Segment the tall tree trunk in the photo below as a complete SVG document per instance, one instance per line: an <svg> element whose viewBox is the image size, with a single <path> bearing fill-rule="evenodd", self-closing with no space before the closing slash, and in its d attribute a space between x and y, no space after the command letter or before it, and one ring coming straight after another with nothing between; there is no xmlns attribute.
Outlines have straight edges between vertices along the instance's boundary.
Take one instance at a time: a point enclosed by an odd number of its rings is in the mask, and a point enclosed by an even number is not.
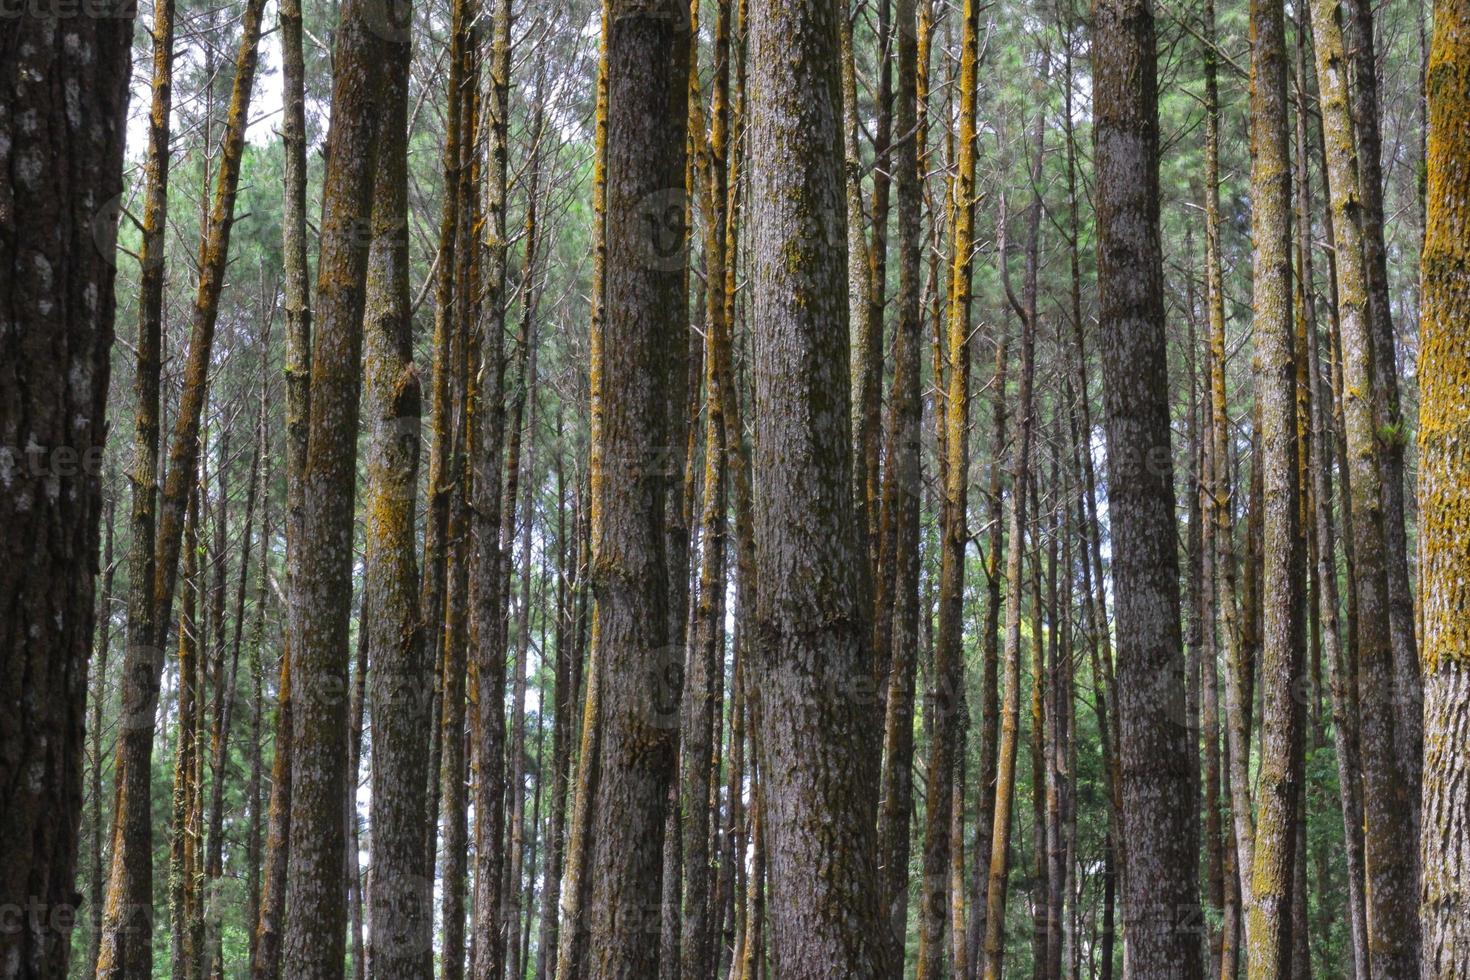
<svg viewBox="0 0 1470 980"><path fill-rule="evenodd" d="M263 884L258 923L254 923L256 953L251 980L277 980L280 974L280 951L284 925L286 878L290 844L292 724L290 670L291 652L299 646L296 562L304 530L304 497L310 397L311 305L306 235L305 78L301 0L280 0L278 11L283 83L282 135L284 147L282 220L282 278L285 318L286 443L285 462L286 504L285 522L287 606L279 676Z"/></svg>
<svg viewBox="0 0 1470 980"><path fill-rule="evenodd" d="M1021 613L1023 537L1028 527L1028 480L1034 423L1032 390L1034 377L1036 329L1033 304L1011 303L1022 319L1021 358L1017 403L1018 426L1012 465L1012 491L1007 519L1009 547L1006 557L1005 633L1002 660L1002 698L993 813L989 814L991 828L989 854L983 974L987 980L999 980L1003 967L1005 939L1005 911L1015 787L1015 762L1019 738ZM1032 266L1028 245L1027 292L1031 297ZM1003 268L1009 254L1003 241L999 251ZM1000 235L1005 236L1006 209L1003 202Z"/></svg>
<svg viewBox="0 0 1470 980"><path fill-rule="evenodd" d="M1388 977L1412 975L1420 959L1414 868L1400 853L1413 825L1407 778L1398 754L1394 656L1389 617L1389 594L1379 435L1382 420L1375 404L1374 342L1368 302L1359 193L1359 169L1348 102L1345 55L1337 5L1331 0L1312 0L1311 11L1336 258L1338 309L1341 335L1347 470L1351 484L1349 499L1354 550L1353 588L1357 599L1357 643L1364 795L1365 857L1368 901L1369 951L1373 975Z"/></svg>
<svg viewBox="0 0 1470 980"><path fill-rule="evenodd" d="M656 923L661 890L662 840L670 785L675 773L681 651L668 646L669 574L664 535L666 474L654 460L670 429L668 349L685 343L683 285L688 48L687 22L677 0L650 5L613 0L607 38L607 200L606 315L593 338L591 379L594 409L591 584L597 597L592 634L601 700L592 721L598 729L598 776L591 812L589 976L593 978L645 978L657 975L657 943L643 933Z"/></svg>
<svg viewBox="0 0 1470 980"><path fill-rule="evenodd" d="M466 302L474 304L478 351L473 352L469 386L470 424L468 439L472 493L471 523L474 548L471 571L474 690L471 699L477 711L470 724L475 795L472 975L477 980L497 979L504 970L506 946L504 915L506 753L505 732L508 554L502 523L506 510L502 471L514 481L518 459L512 451L506 464L505 377L505 325L507 308L509 99L511 56L510 0L498 0L490 6L488 103L484 108L485 149L483 243L474 229L479 225L464 209L474 207L475 171L467 159L461 173L461 243L470 276L480 276L474 288L465 285ZM462 150L475 154L475 140L464 139Z"/></svg>
<svg viewBox="0 0 1470 980"><path fill-rule="evenodd" d="M975 180L978 143L976 136L976 96L980 38L979 25L981 5L974 0L965 0L962 8L958 150L945 324L947 377L943 417L945 461L943 490L938 625L934 654L935 728L927 759L928 804L925 809L924 867L917 977L926 980L942 975L945 896L942 884L953 856L959 873L950 881L949 906L959 910L951 946L957 954L969 952L960 926L963 919L963 813L956 808L963 800L963 777L956 779L956 766L962 774L967 726L963 637L965 554L969 535L967 523L971 281L971 255L974 243ZM964 956L956 956L955 980L965 980ZM980 769L982 782L991 778L988 769Z"/></svg>
<svg viewBox="0 0 1470 980"><path fill-rule="evenodd" d="M421 775L428 761L424 733L430 722L434 674L426 653L424 620L419 605L415 520L422 395L413 355L413 324L410 310L407 211L407 159L411 10L393 10L392 32L385 40L382 131L378 140L364 316L366 411L369 433L366 496L364 623L373 660L370 680L372 861L368 895L368 956L374 975L402 980L431 980L433 973L432 917L433 875L425 854L428 785Z"/></svg>
<svg viewBox="0 0 1470 980"><path fill-rule="evenodd" d="M1466 733L1470 731L1470 659L1464 638L1463 612L1470 587L1465 550L1465 486L1470 476L1470 451L1462 437L1466 421L1464 386L1470 356L1463 327L1470 298L1470 264L1464 230L1470 218L1470 112L1466 111L1467 80L1470 76L1470 6L1461 0L1439 0L1434 6L1434 36L1427 78L1429 104L1428 217L1423 258L1423 303L1420 363L1419 502L1422 540L1421 593L1424 640L1426 755L1424 759L1421 916L1425 936L1420 975L1438 977L1470 977L1470 863L1462 819L1470 806Z"/></svg>
<svg viewBox="0 0 1470 980"><path fill-rule="evenodd" d="M383 46L380 28L387 22L383 0L348 0L342 8L333 61L332 121L327 140L317 295L319 320L313 341L308 449L303 473L304 527L296 562L300 631L293 659L296 702L293 706L292 802L283 970L294 980L326 980L343 975L345 906L343 799L347 792L347 714L348 636L352 588L352 536L361 376L362 322L368 242L358 229L370 227L376 142L382 104Z"/></svg>
<svg viewBox="0 0 1470 980"><path fill-rule="evenodd" d="M253 0L245 9L227 123L214 190L214 202L205 223L182 394L174 425L154 547L149 636L131 634L124 667L125 722L115 771L119 787L114 816L114 850L98 965L98 977L119 978L152 969L147 927L129 919L149 915L152 905L151 801L147 786L151 772L153 722L163 661L159 653L166 638L177 574L185 509L196 478L201 417L207 394L209 366L225 270L260 36L263 0ZM162 223L167 215L160 211L157 245L162 263ZM154 111L167 112L167 100L156 93ZM139 389L140 401L150 395ZM148 436L139 433L135 445Z"/></svg>
<svg viewBox="0 0 1470 980"><path fill-rule="evenodd" d="M196 741L202 693L199 686L198 647L197 544L196 497L191 497L189 516L184 528L183 583L180 607L181 615L177 656L178 688L176 708L177 718L172 792L169 889L170 975L174 980L197 980L195 938L191 921L196 897L192 873L195 843L191 838L189 823L194 806Z"/></svg>
<svg viewBox="0 0 1470 980"><path fill-rule="evenodd" d="M921 403L920 221L922 204L916 135L916 77L919 72L915 0L897 0L895 11L898 79L894 118L897 137L892 148L892 177L897 196L898 269L897 320L894 331L893 370L885 446L876 601L875 659L880 673L874 678L886 694L878 821L879 899L888 919L886 961L892 977L902 977L908 916L909 862L913 800L914 709L919 637L921 451Z"/></svg>
<svg viewBox="0 0 1470 980"><path fill-rule="evenodd" d="M852 523L852 461L842 167L837 4L831 0L798 6L759 0L751 13L751 185L764 190L753 199L753 273L756 446L754 477L763 504L754 525L759 574L753 620L754 685L760 689L761 818L767 822L770 887L770 939L775 968L783 978L886 975L882 918L875 888L873 802L878 780L875 712L862 698L842 695L843 686L873 673L869 618L861 589L859 529Z"/></svg>
<svg viewBox="0 0 1470 980"><path fill-rule="evenodd" d="M1378 419L1389 624L1394 663L1394 705L1399 762L1410 801L1412 830L1417 833L1423 746L1422 723L1422 693L1410 578L1404 494L1404 450L1409 437L1401 411L1396 344L1385 242L1385 182L1381 163L1380 106L1373 5L1365 0L1344 0L1343 15L1349 64L1350 109L1359 164L1358 215L1361 221L1363 258L1374 365L1373 377L1375 409Z"/></svg>
<svg viewBox="0 0 1470 980"><path fill-rule="evenodd" d="M1124 817L1130 840L1125 906L1127 921L1126 971L1136 978L1201 976L1203 961L1198 932L1197 833L1189 797L1193 790L1186 732L1178 575L1159 218L1159 136L1153 12L1150 0L1095 0L1092 45L1094 75L1099 302L1109 473L1108 491L1116 601Z"/></svg>
<svg viewBox="0 0 1470 980"><path fill-rule="evenodd" d="M91 747L89 794L91 798L91 826L89 882L91 908L89 912L86 962L95 964L101 937L102 909L105 897L106 880L103 862L103 752L101 738L107 698L107 668L111 646L113 587L116 564L113 558L116 488L115 473L109 473L102 565L103 577L97 612L100 622L100 635L96 649L95 665L92 669L89 722Z"/></svg>
<svg viewBox="0 0 1470 980"><path fill-rule="evenodd" d="M1304 582L1306 571L1301 527L1291 251L1291 175L1288 142L1287 77L1284 12L1280 0L1253 0L1251 7L1251 65L1253 296L1257 403L1261 412L1262 450L1256 465L1262 474L1265 613L1261 659L1262 709L1260 784L1247 928L1247 969L1252 980L1291 977L1294 944L1305 944L1307 936L1293 934L1297 809L1303 774L1303 705L1298 686L1305 659Z"/></svg>
<svg viewBox="0 0 1470 980"><path fill-rule="evenodd" d="M157 689L149 683L163 664L154 616L155 538L159 457L161 343L165 274L167 197L170 157L174 15L173 0L156 0L153 11L152 40L153 69L145 195L138 294L139 317L134 385L135 413L131 483L129 579L118 760L125 743L152 742ZM110 918L104 910L108 900L100 900L93 964L104 975L100 958L106 929L114 930L113 949L108 955L120 965L131 961L146 970L151 963L151 937L146 926L134 919L145 911L129 905L138 894L152 895L151 852L141 866L131 869L136 890L116 894L117 910ZM131 839L118 822L122 811L148 809L129 805L129 799L150 797L150 767L135 768L130 779L115 767L116 789L113 808L113 868L118 847L151 850L151 827L134 826ZM128 755L141 755L142 744L133 744Z"/></svg>

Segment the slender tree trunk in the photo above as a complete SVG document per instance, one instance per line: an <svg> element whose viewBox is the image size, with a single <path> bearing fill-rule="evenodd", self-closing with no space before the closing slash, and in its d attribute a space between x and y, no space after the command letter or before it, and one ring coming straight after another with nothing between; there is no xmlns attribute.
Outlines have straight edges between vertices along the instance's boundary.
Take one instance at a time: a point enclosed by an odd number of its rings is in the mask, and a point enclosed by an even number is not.
<svg viewBox="0 0 1470 980"><path fill-rule="evenodd" d="M116 491L115 476L109 474L102 563L103 577L97 612L100 622L100 636L97 643L90 698L90 734L91 748L89 792L91 799L91 826L89 882L91 907L89 912L86 962L95 964L101 937L101 925L106 883L103 861L103 767L102 730L107 698L107 668L111 644L112 611L115 564L113 556Z"/></svg>
<svg viewBox="0 0 1470 980"><path fill-rule="evenodd" d="M1465 227L1470 217L1470 115L1465 104L1470 68L1470 6L1460 0L1439 0L1434 7L1434 36L1427 77L1429 108L1428 178L1429 192L1423 266L1424 297L1420 361L1419 510L1421 517L1421 609L1424 637L1426 755L1424 759L1421 916L1426 940L1421 958L1421 976L1459 979L1470 975L1470 860L1462 820L1470 807L1466 734L1470 729L1470 659L1464 639L1463 612L1470 587L1464 545L1465 484L1470 477L1470 454L1464 441L1466 365L1470 358L1463 326L1470 298Z"/></svg>
<svg viewBox="0 0 1470 980"><path fill-rule="evenodd" d="M311 302L307 254L305 195L307 182L305 152L303 24L300 0L281 0L278 10L283 82L282 133L284 148L282 220L283 286L286 327L285 350L286 407L286 513L285 517L287 605L279 681L262 895L258 923L254 924L256 953L252 971L252 980L276 980L280 975L280 953L284 922L287 868L290 844L292 726L290 664L293 649L299 646L296 561L304 530L304 473L306 464L310 394Z"/></svg>
<svg viewBox="0 0 1470 980"><path fill-rule="evenodd" d="M1413 822L1406 775L1397 749L1394 653L1389 619L1390 605L1383 505L1381 451L1377 441L1382 420L1375 404L1374 341L1368 300L1358 194L1359 172L1345 78L1346 63L1337 7L1331 0L1314 0L1311 8L1336 257L1338 307L1341 336L1347 471L1351 481L1349 501L1354 549L1353 587L1357 601L1357 650L1363 760L1365 848L1370 959L1373 976L1394 977L1412 975L1420 958L1414 865L1401 859L1402 842L1411 836Z"/></svg>
<svg viewBox="0 0 1470 980"><path fill-rule="evenodd" d="M1389 625L1394 664L1393 691L1399 765L1410 797L1412 831L1417 833L1423 746L1421 681L1410 580L1404 493L1404 451L1409 437L1401 411L1396 344L1385 242L1385 181L1381 164L1380 107L1373 6L1365 0L1344 0L1342 14L1348 47L1350 107L1359 165L1358 214L1361 222L1363 258L1374 365L1373 376L1375 410L1378 420Z"/></svg>
<svg viewBox="0 0 1470 980"><path fill-rule="evenodd" d="M956 805L963 802L964 740L968 728L963 647L964 576L967 541L969 383L970 363L971 255L974 243L975 178L978 143L975 130L980 6L975 0L965 0L962 9L958 150L945 324L947 381L943 417L945 465L943 489L938 628L934 652L935 728L928 752L923 889L921 893L921 922L917 977L926 980L942 974L946 869L951 864L949 905L953 912L954 975L964 980L968 948L963 931L963 813ZM989 780L989 769L981 769L981 781Z"/></svg>
<svg viewBox="0 0 1470 980"><path fill-rule="evenodd" d="M1033 430L1033 389L1036 338L1035 321L1031 314L1035 304L1024 304L1013 303L1022 319L1021 358L1017 405L1018 426L1012 465L1012 491L1007 519L1009 547L1006 558L1005 633L1002 661L1002 697L993 812L991 818L983 972L986 980L999 980L1003 966L1005 942L1005 911L1015 787L1015 761L1019 738L1021 614L1023 537L1028 526L1028 480ZM1028 295L1029 299L1032 267L1028 247ZM1003 267L1009 255L1003 242L1000 251ZM1005 211L1003 206L1000 234L1004 235Z"/></svg>
<svg viewBox="0 0 1470 980"><path fill-rule="evenodd" d="M1130 843L1125 905L1127 924L1126 968L1131 976L1199 978L1204 963L1198 933L1197 828L1191 819L1189 755L1196 750L1187 744L1177 563L1159 217L1159 135L1153 13L1150 0L1096 0L1092 48L1094 76L1099 296L1116 605L1124 814Z"/></svg>
<svg viewBox="0 0 1470 980"><path fill-rule="evenodd" d="M120 700L119 763L123 744L152 740L157 687L148 684L162 666L153 603L158 466L161 347L173 65L174 7L172 0L156 0L153 11L152 40L153 69L142 242L140 250L139 313L134 390L136 400L131 481L129 577L125 652ZM151 853L144 866L134 868L136 892L116 892L117 913L98 919L91 963L98 966L106 929L113 931L111 958L123 963L133 960L144 970L151 958L151 936L137 936L148 929L134 918L145 911L129 906L136 894L152 895ZM113 810L113 864L119 847L152 848L137 825L130 840L119 820L124 810L139 810L126 800L149 795L149 767L136 768L131 779L114 766L116 786ZM102 912L108 900L104 897L96 907ZM134 745L129 754L139 754L141 745Z"/></svg>
<svg viewBox="0 0 1470 980"><path fill-rule="evenodd" d="M1291 977L1294 945L1306 943L1307 936L1293 934L1297 809L1303 774L1303 705L1297 684L1305 663L1304 581L1306 569L1301 527L1291 253L1291 176L1288 140L1285 28L1283 5L1277 0L1253 0L1251 7L1252 218L1256 391L1262 422L1262 453L1257 459L1263 482L1264 629L1261 659L1262 709L1260 792L1247 929L1247 969L1252 980Z"/></svg>
<svg viewBox="0 0 1470 980"><path fill-rule="evenodd" d="M875 679L886 690L882 766L878 817L879 899L888 917L887 963L893 977L902 977L908 916L910 831L913 808L914 705L919 641L921 438L921 413L920 212L922 205L916 136L916 90L918 63L915 0L896 0L897 80L894 120L897 136L892 147L892 177L897 196L898 266L897 320L894 331L893 370L887 425L876 600L877 627L873 644L880 673Z"/></svg>
<svg viewBox="0 0 1470 980"><path fill-rule="evenodd" d="M177 719L172 794L169 891L170 973L173 980L197 980L195 938L191 919L196 898L192 873L195 844L191 837L189 823L193 809L195 758L198 748L196 738L202 693L199 688L198 645L197 548L196 497L191 497L190 513L184 528L183 581L177 662L178 686L176 709Z"/></svg>
<svg viewBox="0 0 1470 980"><path fill-rule="evenodd" d="M149 634L143 636L144 620L130 628L129 652L124 655L125 715L116 768L119 789L116 802L113 858L97 973L99 977L120 978L151 970L150 928L135 920L139 915L150 921L152 904L151 802L148 786L151 769L154 716L163 661L158 652L163 647L171 615L187 498L196 479L201 416L207 393L207 378L234 216L234 207L260 38L263 0L256 0L246 5L227 124L215 186L215 198L205 224L181 401L173 429L156 535L150 539L155 550L151 579L143 579L150 591ZM152 385L152 293L147 294L140 329L148 349L140 348L140 406L146 416ZM160 262L158 283L147 288L161 290L164 208L161 204L149 263ZM170 58L155 50L155 75L171 75ZM169 96L155 91L154 112L168 113ZM161 154L167 156L167 129L159 135ZM156 192L166 194L166 174L160 174ZM138 432L135 448L155 434ZM135 527L142 532L144 515L134 514ZM136 562L140 576L148 573L142 562ZM149 460L141 455L136 461L139 468Z"/></svg>

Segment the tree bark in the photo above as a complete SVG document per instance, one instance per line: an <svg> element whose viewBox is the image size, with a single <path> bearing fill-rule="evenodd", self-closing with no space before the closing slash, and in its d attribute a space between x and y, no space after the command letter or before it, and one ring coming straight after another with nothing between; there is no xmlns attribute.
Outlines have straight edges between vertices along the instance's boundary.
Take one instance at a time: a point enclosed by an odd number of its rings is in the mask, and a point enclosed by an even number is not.
<svg viewBox="0 0 1470 980"><path fill-rule="evenodd" d="M1346 467L1350 480L1349 508L1352 524L1361 745L1363 753L1364 814L1370 963L1374 976L1392 977L1412 975L1419 961L1419 919L1415 912L1415 879L1413 864L1402 859L1403 840L1411 838L1412 816L1407 780L1398 753L1394 657L1389 618L1389 597L1379 432L1383 420L1376 409L1374 352L1362 237L1359 172L1346 86L1346 61L1337 5L1330 0L1313 0L1311 10L1336 258L1338 311L1341 336Z"/></svg>
<svg viewBox="0 0 1470 980"><path fill-rule="evenodd" d="M1159 218L1159 136L1153 12L1150 0L1095 0L1092 48L1094 74L1099 302L1109 473L1108 491L1116 601L1124 817L1130 842L1125 904L1127 973L1138 978L1201 976L1203 964L1198 931L1197 828L1191 818L1189 760L1196 747L1187 744L1177 556Z"/></svg>
<svg viewBox="0 0 1470 980"><path fill-rule="evenodd" d="M1252 980L1290 978L1295 944L1307 941L1292 930L1297 842L1297 805L1303 777L1303 705L1298 685L1305 661L1304 581L1307 573L1301 528L1291 252L1291 176L1288 143L1284 6L1277 0L1253 0L1251 7L1251 66L1253 294L1257 402L1261 413L1262 451L1257 464L1263 479L1263 587L1265 603L1261 675L1263 705L1259 794L1247 928L1247 971Z"/></svg>
<svg viewBox="0 0 1470 980"><path fill-rule="evenodd" d="M411 10L390 9L392 34L385 40L382 131L378 139L364 315L366 411L369 432L366 495L364 623L373 660L370 678L372 863L368 892L368 956L373 975L398 980L431 980L433 973L433 875L425 854L428 783L422 778L428 747L423 735L430 723L434 674L426 653L425 626L419 605L415 521L422 401L420 379L413 357L413 322L410 314L407 209L407 156Z"/></svg>
<svg viewBox="0 0 1470 980"><path fill-rule="evenodd" d="M669 575L665 536L670 384L668 350L684 343L685 194L684 182L687 121L688 24L679 0L613 0L607 33L607 236L605 316L592 340L592 588L597 598L593 626L594 657L599 674L597 782L591 810L589 978L647 978L657 975L658 943L647 932L658 930L663 836L670 784L674 777L682 652L668 645Z"/></svg>
<svg viewBox="0 0 1470 980"><path fill-rule="evenodd" d="M764 190L752 200L752 237L756 440L754 482L763 504L753 523L759 576L752 619L754 683L760 690L760 818L766 822L770 897L769 935L775 969L784 979L886 975L882 918L875 888L873 806L878 777L875 713L866 692L844 690L873 671L853 505L845 218L841 161L838 7L832 0L796 5L760 0L752 6L750 128L751 185ZM748 921L747 938L753 938L758 923Z"/></svg>
<svg viewBox="0 0 1470 980"><path fill-rule="evenodd" d="M1470 449L1464 441L1466 368L1470 355L1463 326L1470 301L1470 264L1464 230L1470 218L1470 116L1465 101L1470 74L1470 6L1461 0L1440 0L1434 6L1434 33L1427 79L1429 104L1428 217L1423 258L1423 303L1420 363L1419 508L1421 523L1421 604L1425 682L1425 744L1421 865L1424 870L1420 910L1425 938L1420 971L1424 977L1463 978L1470 974L1470 858L1462 819L1470 806L1470 754L1466 750L1470 721L1470 649L1466 645L1463 615L1470 587L1465 548L1465 487L1470 478Z"/></svg>
<svg viewBox="0 0 1470 980"><path fill-rule="evenodd" d="M348 635L351 606L353 509L361 380L362 320L368 243L358 229L370 226L376 141L382 105L382 29L387 22L384 0L348 0L342 8L333 61L332 123L328 134L317 289L319 322L313 339L308 448L302 480L305 508L296 584L300 619L299 647L293 653L294 682L291 820L283 969L294 980L328 980L342 976L344 962L345 906L343 799L347 793L347 725Z"/></svg>

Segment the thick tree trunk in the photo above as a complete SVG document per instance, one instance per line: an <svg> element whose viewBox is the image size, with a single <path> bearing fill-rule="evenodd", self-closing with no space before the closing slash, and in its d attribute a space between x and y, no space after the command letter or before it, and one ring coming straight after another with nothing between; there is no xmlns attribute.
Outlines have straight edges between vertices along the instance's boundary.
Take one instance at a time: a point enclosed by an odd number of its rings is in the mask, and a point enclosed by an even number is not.
<svg viewBox="0 0 1470 980"><path fill-rule="evenodd" d="M1423 258L1423 303L1420 364L1419 511L1421 518L1423 661L1425 676L1425 773L1423 795L1421 917L1425 936L1420 975L1439 978L1470 978L1470 856L1463 821L1470 804L1470 754L1466 750L1470 724L1470 650L1465 641L1464 611L1470 599L1470 567L1465 550L1466 485L1470 478L1470 449L1463 436L1466 424L1465 384L1470 357L1464 325L1470 301L1470 262L1464 230L1470 217L1470 113L1465 102L1470 80L1470 6L1461 0L1439 0L1434 7L1434 37L1427 78L1429 104L1428 217Z"/></svg>
<svg viewBox="0 0 1470 980"><path fill-rule="evenodd" d="M868 699L844 689L873 670L860 568L859 529L852 523L852 462L846 283L846 236L841 163L838 6L833 0L797 5L760 0L752 9L750 127L754 196L752 237L756 440L755 481L762 503L753 527L760 573L752 619L754 684L760 691L761 811L766 825L771 897L770 938L775 969L785 979L886 975L882 918L875 886L873 809L878 777L875 713ZM747 939L755 938L758 923L748 920Z"/></svg>
<svg viewBox="0 0 1470 980"><path fill-rule="evenodd" d="M608 215L604 319L593 338L592 553L591 582L596 598L593 628L594 657L599 675L597 782L591 812L589 974L595 980L657 976L658 942L646 933L658 928L665 812L675 768L682 651L668 647L669 574L664 536L667 474L662 463L670 427L668 350L684 343L685 198L684 181L687 122L687 20L677 0L646 4L615 0L609 16L606 191Z"/></svg>
<svg viewBox="0 0 1470 980"><path fill-rule="evenodd" d="M1136 978L1200 977L1204 965L1198 932L1197 831L1192 815L1189 757L1196 749L1187 743L1179 592L1159 220L1159 136L1153 14L1151 0L1095 0L1092 45L1094 75L1099 297L1116 606L1124 816L1130 843L1126 890L1127 972Z"/></svg>

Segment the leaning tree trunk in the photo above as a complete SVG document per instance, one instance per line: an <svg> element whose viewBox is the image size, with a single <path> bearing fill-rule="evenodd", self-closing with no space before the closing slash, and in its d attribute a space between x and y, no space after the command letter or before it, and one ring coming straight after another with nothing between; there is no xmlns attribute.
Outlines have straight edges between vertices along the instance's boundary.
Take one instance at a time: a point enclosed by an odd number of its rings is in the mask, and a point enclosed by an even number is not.
<svg viewBox="0 0 1470 980"><path fill-rule="evenodd" d="M1189 761L1183 663L1159 217L1159 136L1153 12L1151 0L1095 0L1092 45L1095 103L1099 302L1116 606L1124 819L1130 843L1126 888L1127 972L1136 978L1201 977L1203 962L1199 934L1198 852Z"/></svg>
<svg viewBox="0 0 1470 980"><path fill-rule="evenodd" d="M163 662L161 651L168 632L179 563L185 511L197 478L201 419L208 392L208 374L225 273L261 31L263 0L254 0L246 6L214 196L202 236L199 271L179 407L171 435L167 471L159 507L151 595L151 633L130 637L124 665L124 727L117 755L114 848L97 970L99 977L124 978L151 969L150 927L134 919L141 915L152 921L152 827L148 786L152 765L153 727Z"/></svg>
<svg viewBox="0 0 1470 980"><path fill-rule="evenodd" d="M866 699L849 695L844 687L872 673L858 530L853 521L845 224L837 18L844 15L834 0L797 4L758 0L750 13L750 139L753 186L761 190L752 203L756 448L753 479L763 506L756 512L754 531L759 574L753 620L753 683L760 691L760 810L766 823L770 895L769 932L775 971L788 979L884 975L883 923L875 891L873 801L878 779L875 713ZM747 936L754 936L759 923L748 921Z"/></svg>
<svg viewBox="0 0 1470 980"><path fill-rule="evenodd" d="M669 429L669 350L687 343L684 331L685 191L688 57L686 16L678 0L649 3L613 0L608 23L605 315L593 340L592 539L591 585L596 596L592 637L601 699L592 722L597 728L597 779L590 816L591 849L584 873L589 879L589 978L657 977L661 867L669 792L675 774L682 652L668 646L668 570L665 549L666 474L659 462Z"/></svg>
<svg viewBox="0 0 1470 980"><path fill-rule="evenodd" d="M1464 612L1470 604L1470 563L1466 553L1467 503L1465 488L1470 482L1470 444L1466 440L1466 390L1470 349L1464 327L1470 309L1470 252L1465 233L1470 214L1470 5L1462 0L1438 0L1434 10L1434 36L1427 79L1430 117L1428 220L1423 257L1423 304L1420 364L1419 503L1421 530L1425 746L1421 849L1421 919L1425 936L1420 975L1439 978L1470 978L1470 852L1463 823L1470 804L1470 650L1466 640Z"/></svg>
<svg viewBox="0 0 1470 980"><path fill-rule="evenodd" d="M306 469L301 473L305 519L296 570L300 622L299 645L293 652L292 798L283 973L295 980L318 980L342 976L346 918L344 798L347 792L347 726L348 638L352 588L352 542L367 241L358 229L370 226L376 137L381 109L382 43L387 6L380 0L349 0L343 5L334 56L333 115L327 142L318 280L318 323L312 354Z"/></svg>

